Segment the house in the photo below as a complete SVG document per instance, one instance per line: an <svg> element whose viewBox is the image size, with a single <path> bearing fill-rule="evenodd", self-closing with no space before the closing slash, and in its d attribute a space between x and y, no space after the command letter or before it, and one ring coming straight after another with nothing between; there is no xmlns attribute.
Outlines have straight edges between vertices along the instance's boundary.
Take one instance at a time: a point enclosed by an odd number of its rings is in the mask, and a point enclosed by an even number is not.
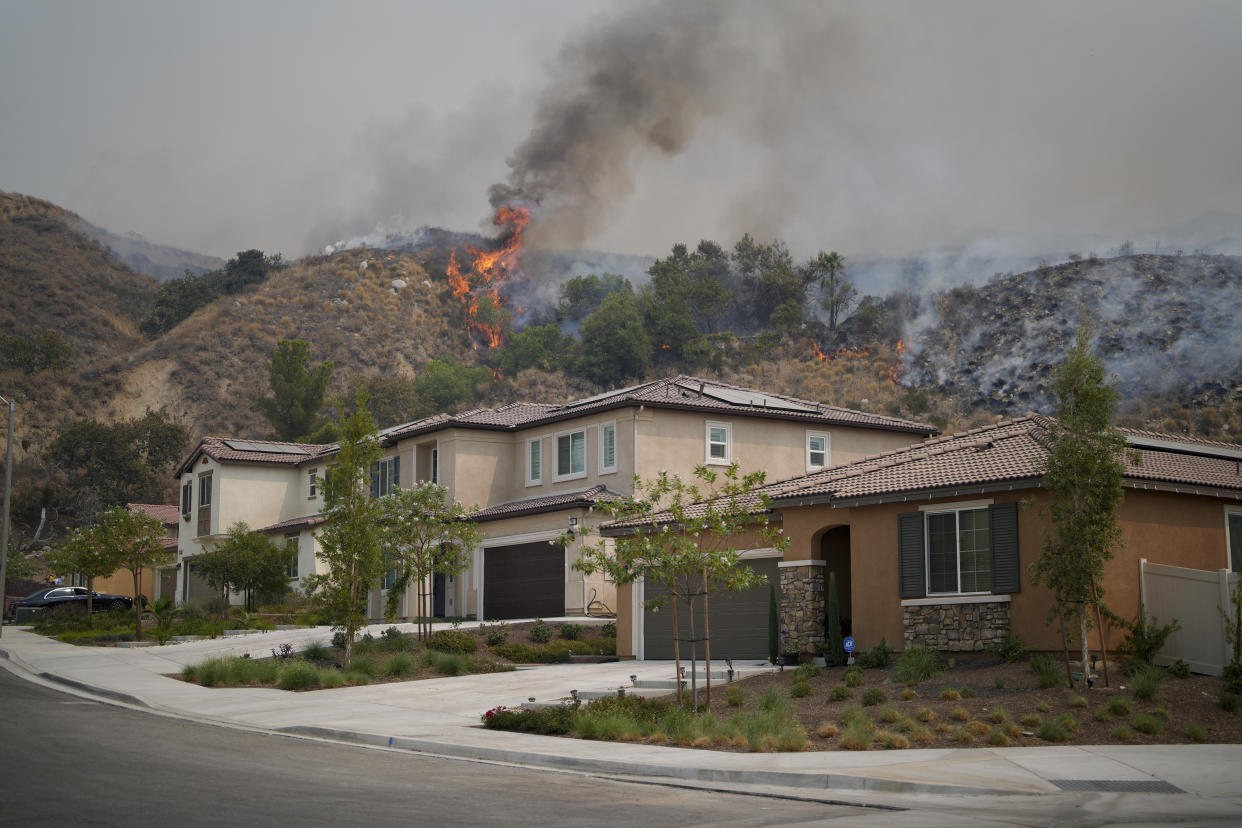
<svg viewBox="0 0 1242 828"><path fill-rule="evenodd" d="M631 493L635 474L648 479L663 470L689 478L697 465L726 465L736 460L746 470L765 468L769 480L788 478L918 442L936 432L934 427L897 418L860 412L687 376L675 376L566 403L519 403L434 416L386 429L379 434L384 453L372 472L372 494L383 495L395 488L432 480L446 487L452 499L481 508L474 518L483 538L460 577L437 577L431 586L437 614L492 619L605 612L615 608L615 587L600 576L589 578L571 569L582 548L581 534L601 522L600 501ZM178 600L199 598L192 575L193 557L219 540L236 520L299 544L299 562L291 584L317 569L314 529L322 511L322 495L315 483L335 451L334 447L204 438L181 465L183 536L178 556L183 578ZM379 618L386 598L384 584L371 598L370 614ZM564 549L554 541L568 530L580 536ZM398 613L404 617L414 612L412 595Z"/></svg>
<svg viewBox="0 0 1242 828"><path fill-rule="evenodd" d="M778 588L785 652L810 653L824 638L827 573L835 573L842 623L863 651L885 640L893 650L919 646L951 651L978 651L993 646L1007 634L1020 636L1032 650L1060 649L1059 632L1047 623L1053 599L1048 589L1031 586L1027 572L1041 552L1050 497L1040 484L1046 452L1043 441L1053 421L1036 414L933 440L766 486L773 521L792 542L784 553L752 547L743 555ZM1133 430L1123 430L1128 445L1122 502L1117 512L1123 543L1105 569L1106 604L1123 618L1136 617L1139 603L1139 561L1210 570L1242 568L1242 446ZM712 653L718 657L767 657L767 587L749 594L712 596ZM619 588L619 652L639 658L669 657L668 621L642 609L643 584ZM626 534L625 526L604 527L605 534ZM1111 646L1123 637L1113 628Z"/></svg>

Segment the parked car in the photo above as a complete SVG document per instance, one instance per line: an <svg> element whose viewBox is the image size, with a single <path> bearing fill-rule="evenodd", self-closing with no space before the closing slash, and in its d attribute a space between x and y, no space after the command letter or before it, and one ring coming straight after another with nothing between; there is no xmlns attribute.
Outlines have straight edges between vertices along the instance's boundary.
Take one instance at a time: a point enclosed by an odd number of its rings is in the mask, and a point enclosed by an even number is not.
<svg viewBox="0 0 1242 828"><path fill-rule="evenodd" d="M55 586L40 590L24 598L12 601L9 606L9 618L16 619L18 608L36 608L47 610L61 606L79 607L85 612L88 596L93 599L92 609L96 612L132 609L133 599L126 596L93 592L83 587Z"/></svg>

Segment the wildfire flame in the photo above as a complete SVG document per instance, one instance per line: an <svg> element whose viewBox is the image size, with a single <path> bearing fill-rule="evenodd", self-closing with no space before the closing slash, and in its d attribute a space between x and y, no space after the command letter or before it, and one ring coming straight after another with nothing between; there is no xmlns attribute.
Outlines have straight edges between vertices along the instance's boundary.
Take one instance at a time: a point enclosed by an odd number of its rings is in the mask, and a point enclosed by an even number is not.
<svg viewBox="0 0 1242 828"><path fill-rule="evenodd" d="M869 347L865 346L851 346L839 348L830 354L824 352L817 342L812 339L811 343L813 354L820 361L825 362L843 359L854 359L864 357L869 355Z"/></svg>
<svg viewBox="0 0 1242 828"><path fill-rule="evenodd" d="M530 220L530 208L522 206L504 205L497 209L492 224L505 229L500 244L495 250L485 251L468 244L464 245L464 255L469 257L465 269L458 260L456 250L451 254L446 272L453 295L463 301L467 328L476 351L482 346L490 349L502 345L506 324L506 317L503 311L507 298L504 288L515 276L522 249L522 234Z"/></svg>
<svg viewBox="0 0 1242 828"><path fill-rule="evenodd" d="M904 371L902 364L902 356L905 352L906 348L904 341L899 339L895 346L895 362L888 368L888 375L891 382L895 385L899 385Z"/></svg>

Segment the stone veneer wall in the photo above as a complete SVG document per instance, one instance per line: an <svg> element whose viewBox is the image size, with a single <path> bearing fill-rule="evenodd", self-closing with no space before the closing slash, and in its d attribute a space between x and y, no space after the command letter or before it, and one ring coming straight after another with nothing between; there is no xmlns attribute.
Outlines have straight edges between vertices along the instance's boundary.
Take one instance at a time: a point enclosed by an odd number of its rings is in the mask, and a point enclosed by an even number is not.
<svg viewBox="0 0 1242 828"><path fill-rule="evenodd" d="M806 565L780 568L779 598L782 624L789 633L783 645L784 652L814 653L817 645L825 640L825 617L826 607L824 566Z"/></svg>
<svg viewBox="0 0 1242 828"><path fill-rule="evenodd" d="M1010 630L1010 603L1000 602L937 604L904 607L904 647L922 647L945 651L982 651L997 644Z"/></svg>

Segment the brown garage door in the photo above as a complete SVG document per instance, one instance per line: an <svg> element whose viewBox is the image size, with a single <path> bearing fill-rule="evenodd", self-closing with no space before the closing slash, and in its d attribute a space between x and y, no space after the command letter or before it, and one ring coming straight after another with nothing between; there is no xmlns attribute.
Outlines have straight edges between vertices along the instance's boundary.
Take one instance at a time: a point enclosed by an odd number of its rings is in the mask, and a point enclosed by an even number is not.
<svg viewBox="0 0 1242 828"><path fill-rule="evenodd" d="M484 552L483 619L500 619L563 616L565 611L564 595L565 587L564 549L549 542L538 542L525 544L485 548Z"/></svg>
<svg viewBox="0 0 1242 828"><path fill-rule="evenodd" d="M766 659L768 655L769 584L776 587L779 602L779 590L778 557L745 561L754 569L767 577L769 583L738 593L719 590L712 592L709 599L712 659ZM671 600L657 611L644 610L644 655L646 659L670 660L674 658ZM681 658L689 659L689 614L684 602L679 600L678 623L682 640ZM696 603L696 636L702 637L701 597ZM666 591L649 583L645 588L645 598L649 599ZM697 645L697 652L701 658L705 647L701 640Z"/></svg>

